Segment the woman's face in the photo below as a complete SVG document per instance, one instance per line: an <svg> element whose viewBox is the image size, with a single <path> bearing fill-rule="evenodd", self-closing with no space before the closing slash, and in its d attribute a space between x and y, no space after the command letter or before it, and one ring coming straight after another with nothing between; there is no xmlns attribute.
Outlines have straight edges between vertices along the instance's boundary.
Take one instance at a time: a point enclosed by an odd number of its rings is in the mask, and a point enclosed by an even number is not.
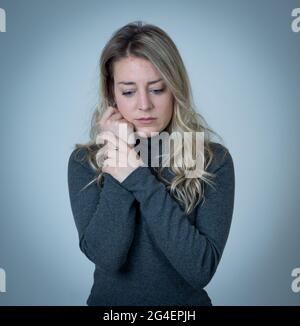
<svg viewBox="0 0 300 326"><path fill-rule="evenodd" d="M114 89L115 99L118 109L125 119L134 125L135 132L142 136L150 137L152 132L159 132L165 129L168 125L172 117L173 111L173 95L167 87L158 71L149 60L130 56L114 63ZM148 123L137 120L144 117L151 117L156 118Z"/></svg>

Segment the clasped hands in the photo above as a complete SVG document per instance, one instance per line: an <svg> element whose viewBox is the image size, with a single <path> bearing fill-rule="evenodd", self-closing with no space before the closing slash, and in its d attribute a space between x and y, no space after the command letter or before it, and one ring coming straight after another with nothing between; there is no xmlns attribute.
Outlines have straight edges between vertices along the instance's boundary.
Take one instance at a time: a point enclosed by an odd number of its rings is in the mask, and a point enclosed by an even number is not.
<svg viewBox="0 0 300 326"><path fill-rule="evenodd" d="M144 163L131 144L128 143L128 135L121 137L119 137L120 127L120 123L125 123L129 128L129 132L133 132L133 125L123 118L120 112L115 108L109 106L99 123L102 131L96 136L96 144L102 143L106 144L104 146L96 155L105 153L105 159L102 164L102 172L108 173L121 183L135 170L139 167L144 165Z"/></svg>

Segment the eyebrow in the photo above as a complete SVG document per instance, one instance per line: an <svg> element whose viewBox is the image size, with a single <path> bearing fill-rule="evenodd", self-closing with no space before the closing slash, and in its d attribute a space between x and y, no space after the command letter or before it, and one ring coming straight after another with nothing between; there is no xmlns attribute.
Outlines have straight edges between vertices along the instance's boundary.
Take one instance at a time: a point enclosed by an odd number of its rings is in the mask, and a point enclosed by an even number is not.
<svg viewBox="0 0 300 326"><path fill-rule="evenodd" d="M117 84L132 85L137 84L134 82L121 81L123 82L118 82ZM152 81L147 82L147 84L153 84L163 80L161 77L160 79Z"/></svg>

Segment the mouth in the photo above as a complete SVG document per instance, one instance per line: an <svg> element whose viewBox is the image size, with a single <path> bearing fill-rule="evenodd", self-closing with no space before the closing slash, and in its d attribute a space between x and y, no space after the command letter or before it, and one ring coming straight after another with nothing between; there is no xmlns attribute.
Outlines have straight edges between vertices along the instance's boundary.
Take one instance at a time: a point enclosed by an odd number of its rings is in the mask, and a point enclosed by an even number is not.
<svg viewBox="0 0 300 326"><path fill-rule="evenodd" d="M147 124L151 123L156 120L156 118L148 117L150 118L145 118L135 119L138 121L143 124Z"/></svg>

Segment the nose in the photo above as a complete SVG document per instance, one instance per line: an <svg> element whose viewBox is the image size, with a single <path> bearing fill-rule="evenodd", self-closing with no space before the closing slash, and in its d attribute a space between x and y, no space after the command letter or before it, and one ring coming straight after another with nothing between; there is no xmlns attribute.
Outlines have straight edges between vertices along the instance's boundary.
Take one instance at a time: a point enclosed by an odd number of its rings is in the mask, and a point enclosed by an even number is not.
<svg viewBox="0 0 300 326"><path fill-rule="evenodd" d="M147 93L148 92L141 92L138 101L138 109L144 111L146 111L153 108L153 105L149 96Z"/></svg>

